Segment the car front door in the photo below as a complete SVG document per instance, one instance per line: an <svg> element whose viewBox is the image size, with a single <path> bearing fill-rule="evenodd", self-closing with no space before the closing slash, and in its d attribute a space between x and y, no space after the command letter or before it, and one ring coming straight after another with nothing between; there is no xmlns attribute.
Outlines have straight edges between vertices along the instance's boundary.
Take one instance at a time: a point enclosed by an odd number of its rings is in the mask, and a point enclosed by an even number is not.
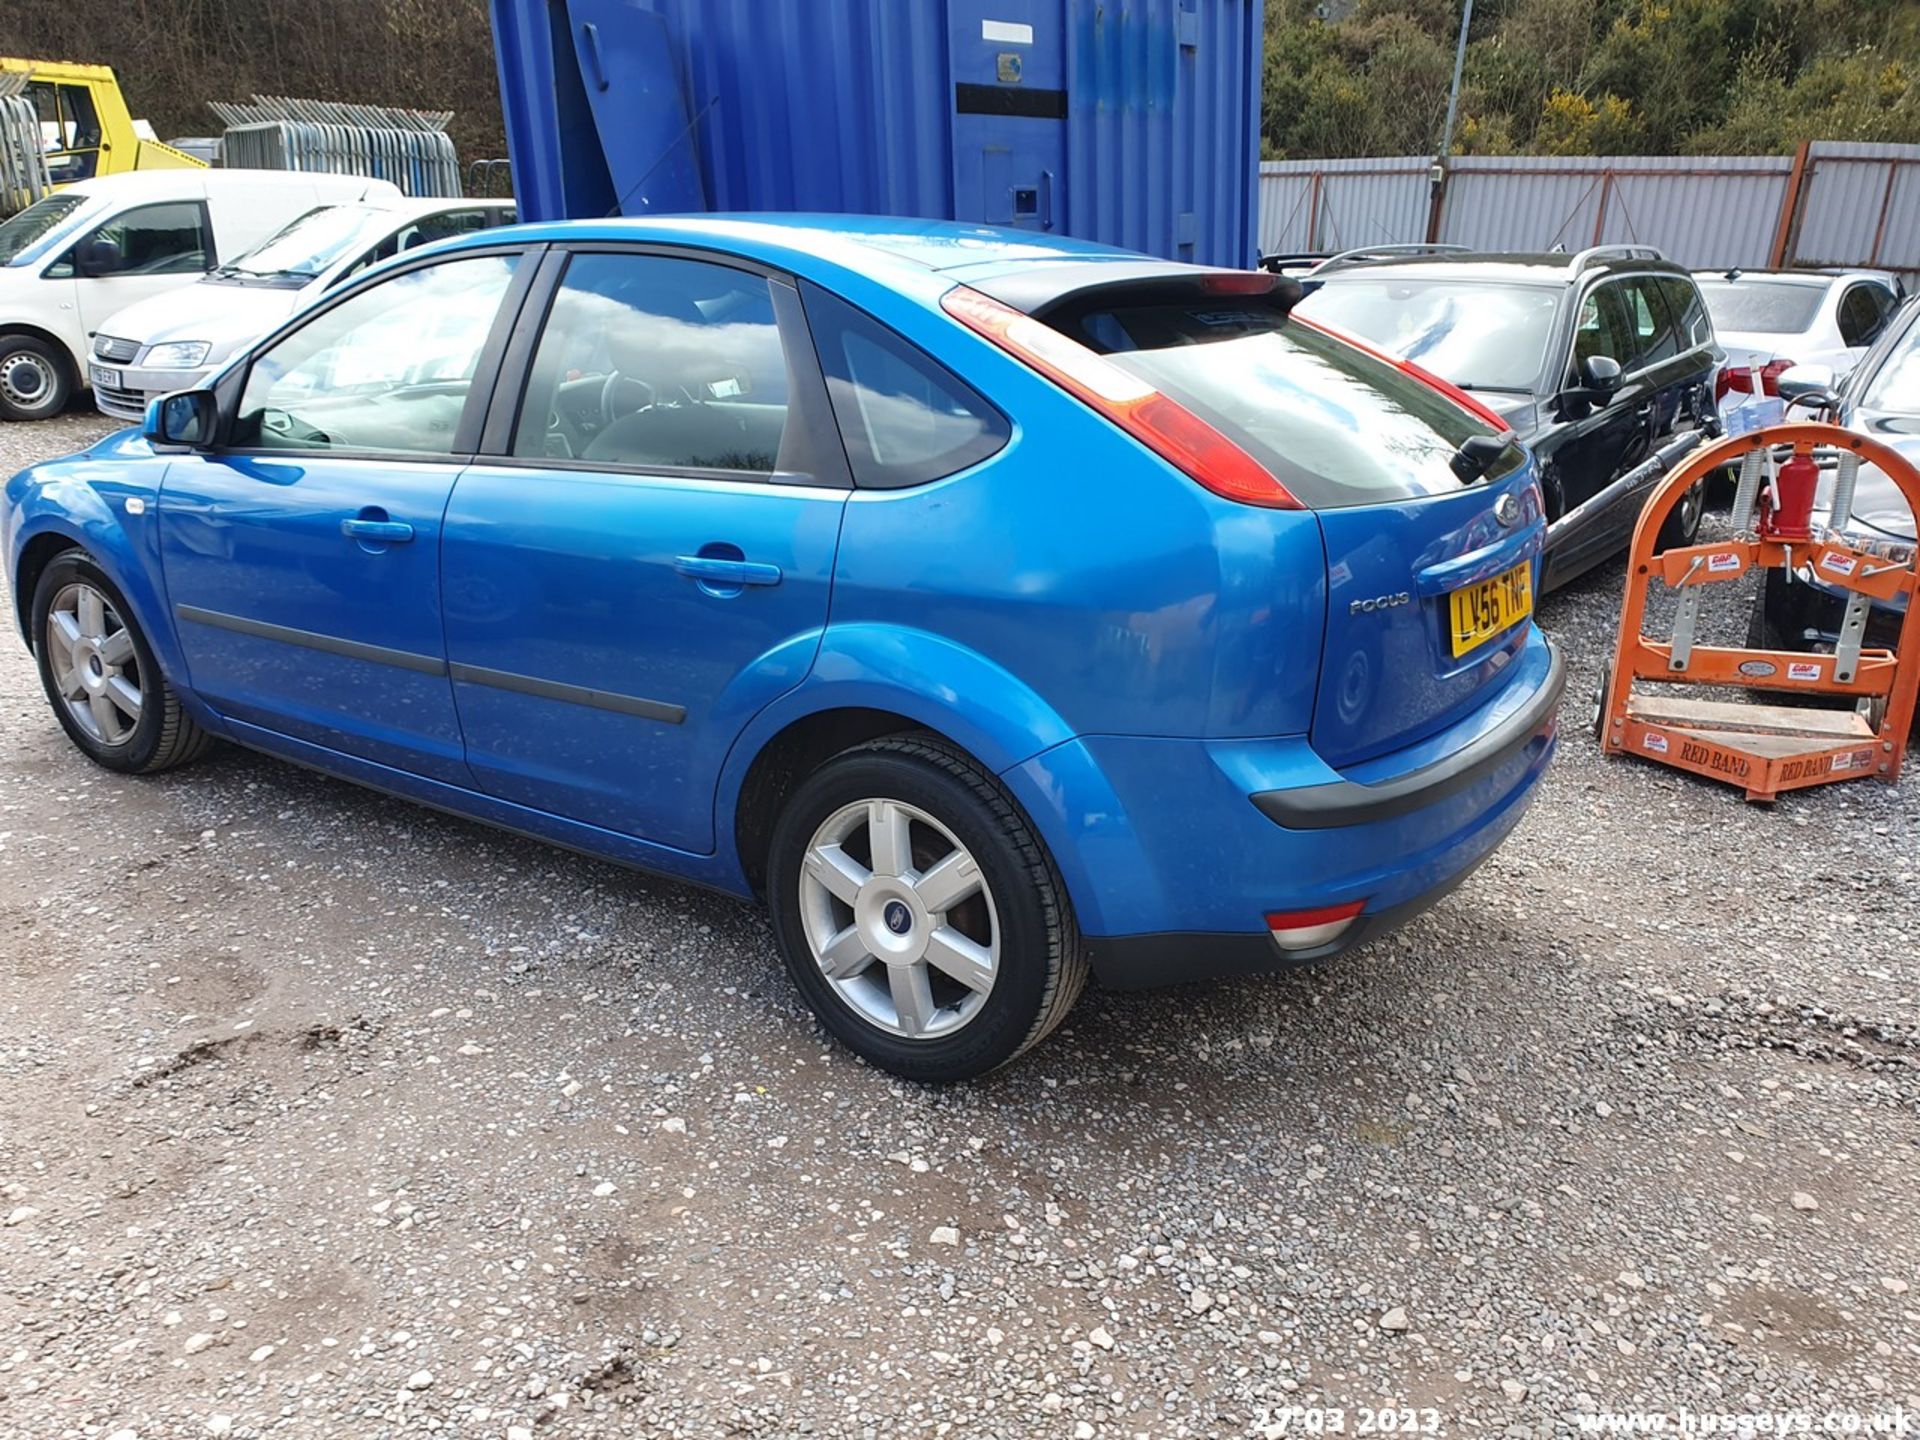
<svg viewBox="0 0 1920 1440"><path fill-rule="evenodd" d="M441 523L454 482L477 437L489 383L534 261L507 250L422 264L347 295L265 345L230 382L239 391L221 448L172 460L159 498L162 558L171 607L194 690L261 740L279 736L447 782L470 786L446 666L439 573Z"/></svg>
<svg viewBox="0 0 1920 1440"><path fill-rule="evenodd" d="M711 258L612 249L569 256L539 334L514 347L480 457L459 477L442 539L448 656L469 765L480 787L501 799L659 844L704 854L714 846L713 801L721 762L746 719L807 674L827 619L829 588L847 490L846 469L795 289L783 278ZM524 395L505 394L513 365L525 365Z"/></svg>
<svg viewBox="0 0 1920 1440"><path fill-rule="evenodd" d="M214 243L205 204L198 198L138 206L115 215L87 233L47 271L48 277L73 276L81 321L89 341L109 317L135 303L194 281L215 265Z"/></svg>
<svg viewBox="0 0 1920 1440"><path fill-rule="evenodd" d="M1607 280L1594 285L1579 301L1572 346L1563 371L1562 427L1547 440L1547 473L1552 513L1557 520L1575 509L1611 482L1631 455L1645 452L1646 388L1633 380L1629 368L1635 357L1635 323L1624 280ZM1585 517L1577 526L1555 532L1549 567L1563 575L1578 572L1599 550L1613 543L1613 519L1606 515ZM1584 361L1598 357L1614 361L1623 370L1621 389L1610 397L1586 399L1564 393L1580 391Z"/></svg>

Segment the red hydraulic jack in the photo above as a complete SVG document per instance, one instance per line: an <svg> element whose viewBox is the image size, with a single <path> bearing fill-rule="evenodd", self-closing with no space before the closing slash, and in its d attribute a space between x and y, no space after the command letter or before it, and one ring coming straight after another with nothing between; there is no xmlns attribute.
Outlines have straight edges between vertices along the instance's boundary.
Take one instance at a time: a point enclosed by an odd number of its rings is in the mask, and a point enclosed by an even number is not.
<svg viewBox="0 0 1920 1440"><path fill-rule="evenodd" d="M1920 472L1897 452L1868 437L1824 422L1775 425L1700 448L1663 480L1644 506L1632 541L1618 643L1604 683L1595 727L1604 753L1636 755L1737 786L1753 801L1771 801L1781 792L1852 779L1897 780L1920 686L1920 555L1913 546L1884 554L1852 547L1846 534L1860 465L1871 462L1897 485L1911 511L1920 516ZM1833 654L1710 647L1693 643L1705 586L1730 583L1761 569L1784 569L1792 581L1813 575L1848 598ZM1726 465L1738 468L1732 539L1655 553L1660 527L1690 487ZM1661 682L1844 697L1855 701L1854 709L1828 710L1634 693L1635 682ZM1648 594L1655 577L1680 593L1671 640L1655 641L1642 633ZM1870 607L1902 600L1906 608L1895 651L1863 647ZM1817 480L1830 467L1834 479L1826 525L1811 523Z"/></svg>

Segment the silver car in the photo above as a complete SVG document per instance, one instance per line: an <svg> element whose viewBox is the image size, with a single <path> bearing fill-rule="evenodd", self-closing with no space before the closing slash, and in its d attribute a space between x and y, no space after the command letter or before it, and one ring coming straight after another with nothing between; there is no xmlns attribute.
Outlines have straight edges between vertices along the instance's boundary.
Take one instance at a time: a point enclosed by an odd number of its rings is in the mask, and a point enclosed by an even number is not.
<svg viewBox="0 0 1920 1440"><path fill-rule="evenodd" d="M333 286L379 261L430 242L514 222L513 202L501 200L395 198L324 206L309 211L250 251L208 273L204 278L114 313L91 339L89 375L98 408L112 417L139 422L149 401L172 391L196 387L232 357Z"/></svg>

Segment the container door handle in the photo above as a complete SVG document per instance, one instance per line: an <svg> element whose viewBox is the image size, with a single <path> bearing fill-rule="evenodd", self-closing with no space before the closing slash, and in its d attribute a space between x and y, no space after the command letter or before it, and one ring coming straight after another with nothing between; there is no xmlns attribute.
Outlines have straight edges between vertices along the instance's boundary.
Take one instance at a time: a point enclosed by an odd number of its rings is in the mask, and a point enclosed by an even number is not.
<svg viewBox="0 0 1920 1440"><path fill-rule="evenodd" d="M1043 169L1040 174L1039 199L1039 216L1041 229L1050 231L1053 227L1053 203L1054 175L1052 171Z"/></svg>
<svg viewBox="0 0 1920 1440"><path fill-rule="evenodd" d="M592 80L597 90L605 91L610 87L602 52L597 24L589 22L582 25L582 36Z"/></svg>

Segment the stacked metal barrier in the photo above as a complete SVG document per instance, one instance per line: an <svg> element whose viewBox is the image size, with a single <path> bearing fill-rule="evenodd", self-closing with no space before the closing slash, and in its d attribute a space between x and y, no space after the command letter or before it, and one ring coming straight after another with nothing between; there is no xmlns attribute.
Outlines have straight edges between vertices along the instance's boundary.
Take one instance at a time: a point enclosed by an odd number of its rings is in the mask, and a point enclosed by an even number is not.
<svg viewBox="0 0 1920 1440"><path fill-rule="evenodd" d="M0 72L0 218L9 215L35 202L49 191L50 185L42 147L40 123L32 102L23 93L29 76L19 72Z"/></svg>
<svg viewBox="0 0 1920 1440"><path fill-rule="evenodd" d="M444 131L452 112L255 95L250 102L209 102L224 127L222 164L227 168L250 168L351 174L387 180L412 197L458 197L463 194L460 164L452 140Z"/></svg>

